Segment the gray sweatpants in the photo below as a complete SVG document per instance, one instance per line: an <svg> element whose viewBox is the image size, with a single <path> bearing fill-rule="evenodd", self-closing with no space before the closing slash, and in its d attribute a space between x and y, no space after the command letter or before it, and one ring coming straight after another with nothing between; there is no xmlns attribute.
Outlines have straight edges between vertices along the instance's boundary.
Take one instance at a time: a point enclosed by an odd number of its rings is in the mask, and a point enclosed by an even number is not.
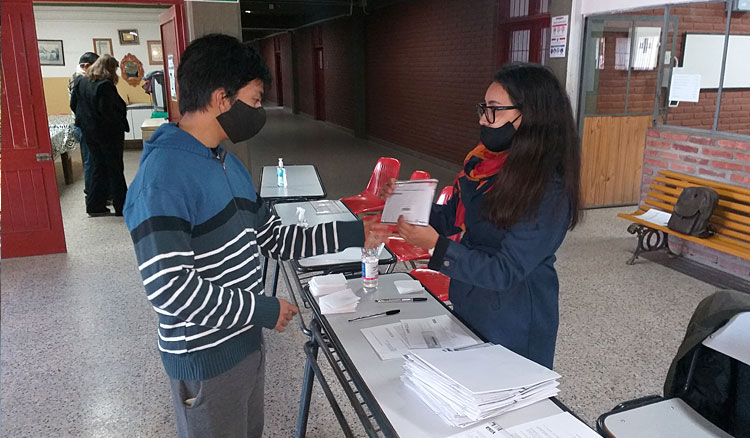
<svg viewBox="0 0 750 438"><path fill-rule="evenodd" d="M179 438L261 438L264 424L264 380L265 354L262 348L247 357L233 368L211 379L200 381L187 381L170 379L170 384Z"/></svg>

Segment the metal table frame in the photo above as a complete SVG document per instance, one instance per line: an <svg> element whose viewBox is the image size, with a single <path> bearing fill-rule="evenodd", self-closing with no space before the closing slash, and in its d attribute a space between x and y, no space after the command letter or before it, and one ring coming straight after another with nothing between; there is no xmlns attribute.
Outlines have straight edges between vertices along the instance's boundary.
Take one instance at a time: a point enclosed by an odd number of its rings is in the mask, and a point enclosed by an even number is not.
<svg viewBox="0 0 750 438"><path fill-rule="evenodd" d="M395 438L399 436L369 389L338 338L328 333L334 333L330 325L320 312L319 307L310 293L307 284L303 284L296 270L290 262L282 262L283 275L292 301L299 307L297 293L305 305L312 309L312 319L308 326L300 313L297 318L301 331L310 339L303 345L306 358L296 432L296 438L303 438L306 433L314 378L317 379L340 425L345 437L350 438L354 437L351 427L333 394L331 388L318 363L318 356L321 351L328 362L369 438L384 437ZM553 396L550 400L563 411L571 411ZM452 312L446 304L435 298L448 312ZM355 279L359 274L348 276ZM462 323L461 318L454 314ZM402 273L412 278L410 274ZM484 339L475 333L480 339Z"/></svg>

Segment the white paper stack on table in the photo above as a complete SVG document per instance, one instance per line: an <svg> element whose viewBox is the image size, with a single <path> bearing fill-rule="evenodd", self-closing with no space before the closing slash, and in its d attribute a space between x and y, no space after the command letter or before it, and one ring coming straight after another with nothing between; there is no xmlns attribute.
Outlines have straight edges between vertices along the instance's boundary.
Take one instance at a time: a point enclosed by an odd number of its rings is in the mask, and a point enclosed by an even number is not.
<svg viewBox="0 0 750 438"><path fill-rule="evenodd" d="M360 298L354 294L352 290L346 287L346 279L343 274L332 274L328 275L314 277L308 284L310 291L313 296L318 298L318 303L322 314L350 313L355 312Z"/></svg>
<svg viewBox="0 0 750 438"><path fill-rule="evenodd" d="M407 386L414 391L424 403L447 423L453 426L466 427L482 420L532 404L557 394L560 375L499 345L487 345L458 351L439 349L411 350L406 357L402 379Z"/></svg>
<svg viewBox="0 0 750 438"><path fill-rule="evenodd" d="M392 282L397 289L398 293L402 295L407 294L421 292L426 292L421 283L417 280L399 280Z"/></svg>

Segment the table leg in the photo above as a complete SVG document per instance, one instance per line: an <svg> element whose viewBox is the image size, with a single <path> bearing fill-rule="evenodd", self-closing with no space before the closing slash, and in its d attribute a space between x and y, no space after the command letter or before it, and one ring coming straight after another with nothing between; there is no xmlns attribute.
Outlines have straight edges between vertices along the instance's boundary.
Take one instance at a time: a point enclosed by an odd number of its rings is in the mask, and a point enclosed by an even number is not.
<svg viewBox="0 0 750 438"><path fill-rule="evenodd" d="M296 431L296 438L305 438L307 425L314 381L314 372L312 364L312 361L317 359L318 351L318 345L314 342L310 342L311 346L308 352L306 348L307 357L305 365L300 401Z"/></svg>
<svg viewBox="0 0 750 438"><path fill-rule="evenodd" d="M271 296L275 297L276 296L278 283L279 275L280 264L278 260L277 260L275 265L272 283Z"/></svg>
<svg viewBox="0 0 750 438"><path fill-rule="evenodd" d="M68 153L65 152L61 154L62 168L64 177L64 181L66 185L72 184L72 162Z"/></svg>

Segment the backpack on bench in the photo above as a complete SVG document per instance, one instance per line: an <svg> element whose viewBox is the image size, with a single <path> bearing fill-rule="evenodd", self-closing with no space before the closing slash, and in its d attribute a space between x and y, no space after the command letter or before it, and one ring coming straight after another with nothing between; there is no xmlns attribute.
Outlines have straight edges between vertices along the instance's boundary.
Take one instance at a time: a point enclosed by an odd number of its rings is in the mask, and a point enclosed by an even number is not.
<svg viewBox="0 0 750 438"><path fill-rule="evenodd" d="M719 198L717 193L713 189L702 187L687 187L681 193L674 207L674 209L668 224L669 229L685 234L703 238L710 237L714 232L713 226L708 223Z"/></svg>

